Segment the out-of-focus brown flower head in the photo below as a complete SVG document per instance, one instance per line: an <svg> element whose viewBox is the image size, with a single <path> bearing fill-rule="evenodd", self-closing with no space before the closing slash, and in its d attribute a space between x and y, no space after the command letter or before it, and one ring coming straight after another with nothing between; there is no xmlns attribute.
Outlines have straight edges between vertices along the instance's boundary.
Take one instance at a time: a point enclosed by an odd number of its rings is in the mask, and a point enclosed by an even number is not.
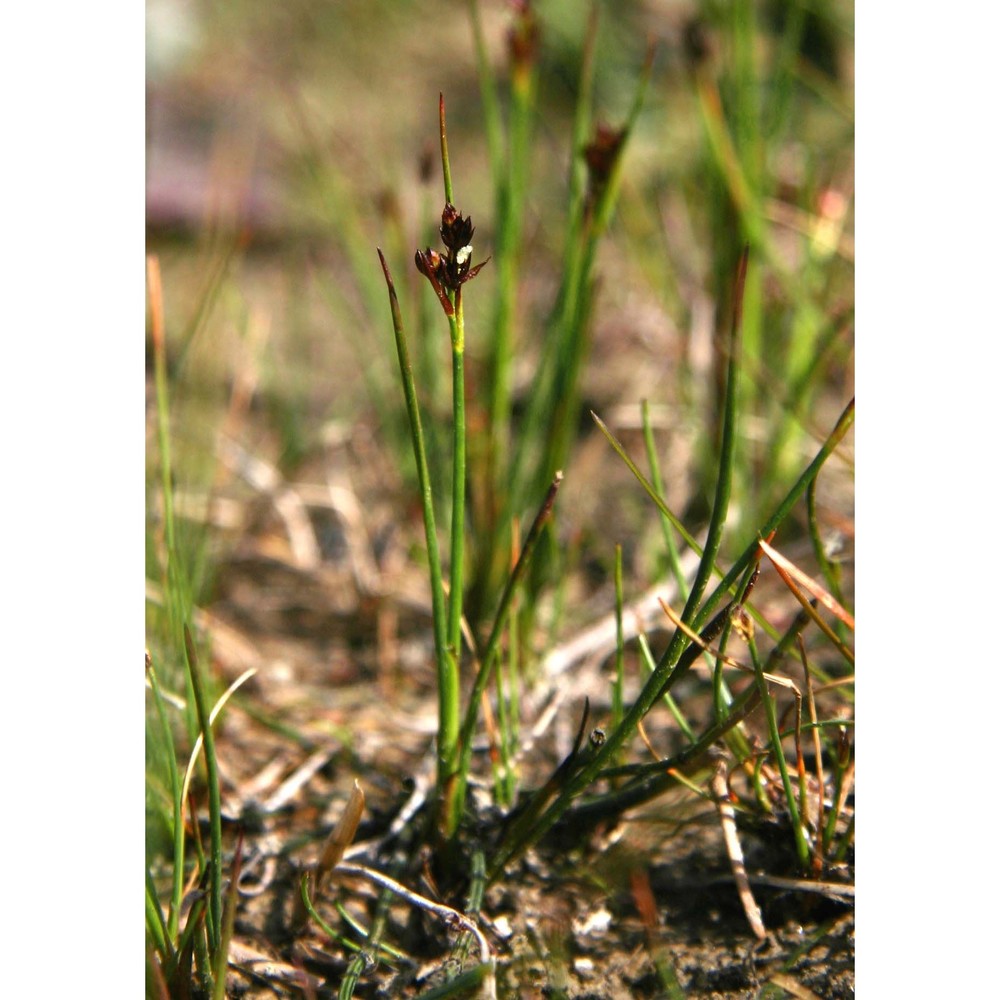
<svg viewBox="0 0 1000 1000"><path fill-rule="evenodd" d="M625 129L614 129L604 123L598 123L593 141L585 146L583 153L588 168L589 178L589 201L593 204L604 190L621 150L626 134Z"/></svg>
<svg viewBox="0 0 1000 1000"><path fill-rule="evenodd" d="M692 71L698 71L709 64L714 54L714 45L710 30L705 21L697 17L693 17L687 21L684 26L682 38L683 51L688 68Z"/></svg>
<svg viewBox="0 0 1000 1000"><path fill-rule="evenodd" d="M515 9L515 20L507 35L509 56L515 77L527 76L537 60L540 33L537 19L532 9L530 0L512 0L511 6Z"/></svg>

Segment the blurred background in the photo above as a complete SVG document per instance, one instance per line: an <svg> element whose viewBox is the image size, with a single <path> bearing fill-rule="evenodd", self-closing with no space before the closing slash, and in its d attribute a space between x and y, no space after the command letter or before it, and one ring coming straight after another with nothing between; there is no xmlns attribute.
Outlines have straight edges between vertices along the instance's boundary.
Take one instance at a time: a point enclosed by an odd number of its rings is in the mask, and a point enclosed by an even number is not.
<svg viewBox="0 0 1000 1000"><path fill-rule="evenodd" d="M476 260L494 253L496 204L469 4L455 0L293 0L289 3L147 0L147 242L162 268L176 483L200 599L212 598L215 568L255 524L247 509L262 488L250 466L258 459L274 481L350 481L374 541L397 530L401 512L420 536L387 299L374 248L384 248L417 343L428 424L449 427L447 335L429 290L411 263L414 249L434 244L443 201L437 127L438 94L445 94L456 203L475 223ZM625 149L618 208L599 246L579 420L560 503L562 531L594 586L608 584L616 542L625 547L626 569L638 585L661 572L656 514L585 412L594 408L629 447L641 448L639 404L648 400L670 504L698 530L713 487L720 370L715 338L728 327L735 262L744 243L751 243L740 476L734 498L737 549L810 458L853 392L853 6L841 1L726 3L639 0L596 4L592 121L619 128L626 120L650 46L656 55L646 100ZM496 78L502 116L509 114L511 80L517 71L516 28L529 13L533 23L530 62L535 81L513 332L513 413L522 413L560 282L570 172L581 160L572 135L591 5L567 0L521 3L484 0L478 5L485 59ZM470 435L484 415L496 266L493 261L466 294ZM850 546L854 492L850 465L835 460L821 478L822 526L833 548ZM155 482L154 420L149 420L150 483ZM318 532L319 545L345 545L339 534Z"/></svg>

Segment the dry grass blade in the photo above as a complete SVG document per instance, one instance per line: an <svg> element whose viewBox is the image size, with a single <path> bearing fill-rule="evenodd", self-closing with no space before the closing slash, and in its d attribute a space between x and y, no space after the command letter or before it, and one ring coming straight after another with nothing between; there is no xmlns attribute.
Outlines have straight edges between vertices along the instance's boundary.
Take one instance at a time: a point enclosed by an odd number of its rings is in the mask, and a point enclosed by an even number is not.
<svg viewBox="0 0 1000 1000"><path fill-rule="evenodd" d="M234 940L231 944L229 956L231 965L245 970L256 977L294 988L300 989L307 993L311 989L315 997L315 990L323 986L323 980L289 964L276 959L243 942Z"/></svg>
<svg viewBox="0 0 1000 1000"><path fill-rule="evenodd" d="M842 607L827 590L802 571L789 560L771 546L762 538L759 542L760 548L769 558L782 578L796 596L802 601L797 590L789 580L793 580L853 631L855 627L854 617ZM809 602L802 602L804 606Z"/></svg>
<svg viewBox="0 0 1000 1000"><path fill-rule="evenodd" d="M250 668L238 677L226 690L214 706L209 716L209 724L213 726L222 709L238 688L258 672L255 668ZM189 788L197 761L202 748L203 736L199 734L193 747L185 774L182 789L182 803L188 803Z"/></svg>
<svg viewBox="0 0 1000 1000"><path fill-rule="evenodd" d="M322 886L323 878L340 863L346 849L353 840L363 812L365 801L364 792L356 779L351 794L340 818L330 835L315 869L315 888L317 896Z"/></svg>
<svg viewBox="0 0 1000 1000"><path fill-rule="evenodd" d="M419 908L434 914L445 921L448 925L460 927L474 936L479 946L481 963L490 963L491 971L485 978L479 994L483 1000L495 1000L496 996L495 976L492 971L493 954L488 941L476 922L455 909L433 901L414 892L393 879L376 870L364 866L347 863L340 866L340 872L361 876L388 890L406 901Z"/></svg>
<svg viewBox="0 0 1000 1000"><path fill-rule="evenodd" d="M782 989L798 1000L820 1000L820 997L815 993L795 980L789 975L779 972L770 976L769 981Z"/></svg>
<svg viewBox="0 0 1000 1000"><path fill-rule="evenodd" d="M148 292L150 305L151 335L155 351L159 352L163 350L164 342L164 319L163 290L160 266L158 256L150 253L147 257L147 270Z"/></svg>
<svg viewBox="0 0 1000 1000"><path fill-rule="evenodd" d="M689 638L707 653L726 665L748 673L753 673L753 668L725 654L709 643L683 622L681 618L664 600L660 599L659 604L671 622ZM768 681L789 689L795 693L797 698L801 696L795 683L787 678L764 671L763 677Z"/></svg>
<svg viewBox="0 0 1000 1000"><path fill-rule="evenodd" d="M762 915L751 890L736 829L735 812L729 798L727 778L727 769L724 761L719 761L711 781L711 787L718 809L726 848L730 861L738 893L752 931L758 939L765 940L767 932L763 924Z"/></svg>

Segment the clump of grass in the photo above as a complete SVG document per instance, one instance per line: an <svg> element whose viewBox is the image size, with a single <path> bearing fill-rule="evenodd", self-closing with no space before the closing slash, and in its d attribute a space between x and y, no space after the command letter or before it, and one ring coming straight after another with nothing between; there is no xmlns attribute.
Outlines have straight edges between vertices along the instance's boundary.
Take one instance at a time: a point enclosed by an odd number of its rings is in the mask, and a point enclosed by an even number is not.
<svg viewBox="0 0 1000 1000"><path fill-rule="evenodd" d="M561 479L578 418L581 370L586 356L596 250L611 218L619 189L623 150L640 111L652 68L651 52L624 127L617 130L601 124L588 142L597 21L593 7L582 66L573 142L580 155L573 158L569 189L569 213L561 284L544 339L546 348L527 396L529 403L520 439L512 440L511 370L514 351L511 329L517 286L519 242L529 150L526 136L534 87L537 29L529 4L522 7L511 35L512 81L509 142L503 143L496 85L484 56L477 4L470 5L477 48L498 214L496 248L497 286L489 360L491 397L479 476L488 499L478 514L472 559L476 575L470 590L473 642L479 617L488 612L494 617L490 638L478 653L479 664L459 742L459 664L462 654L461 626L465 604L467 456L464 365L465 351L463 285L477 275L487 261L471 266L473 224L455 209L442 95L439 111L445 204L439 229L446 251L417 251L417 267L430 283L448 322L452 352L452 426L449 576L446 596L439 556L431 474L408 346L395 286L382 250L379 254L389 294L424 517L431 589L439 686L438 791L444 802L443 828L450 838L456 832L464 803L471 738L479 701L490 677L513 589L498 582L509 553L513 527L520 514ZM526 598L521 616L530 630L536 598L546 573L525 577ZM523 573L539 539L534 537L519 563ZM510 724L507 718L502 739L509 745ZM547 518L553 500L547 498L541 509Z"/></svg>
<svg viewBox="0 0 1000 1000"><path fill-rule="evenodd" d="M164 614L151 620L159 623L157 651L183 650L185 696L169 695L162 687L153 653L146 652L146 672L153 712L147 718L147 803L170 842L169 890L166 912L149 861L146 870L147 993L154 996L188 994L193 972L206 995L224 997L228 953L236 907L235 887L240 867L240 847L235 852L229 893L224 893L220 784L213 729L226 700L253 672L243 673L213 705L213 685L200 664L198 649L190 627L195 611L195 593L189 567L205 558L202 551L183 548L174 506L174 474L162 284L158 258L150 256L148 268L158 448L161 477L162 536L154 547L160 558L161 582L158 599ZM190 788L197 761L204 761L210 842L207 856L198 836ZM194 744L185 776L180 774L171 707L177 708ZM198 886L182 928L185 887ZM176 680L176 672L168 662L167 675Z"/></svg>
<svg viewBox="0 0 1000 1000"><path fill-rule="evenodd" d="M736 461L742 365L743 307L750 249L743 250L735 280L733 316L723 355L727 361L716 483L705 541L698 545L595 414L595 420L639 478L667 520L702 555L671 641L653 667L640 693L625 712L619 682L610 733L595 730L584 747L585 712L573 751L504 832L488 869L491 881L501 876L509 863L559 821L568 808L602 776L655 703L666 696L716 638L720 641L717 664L732 663L721 651L734 625L740 627L747 641L757 684L743 702L760 701L765 709L772 754L780 774L800 866L807 868L811 849L798 807L804 799L804 784L796 792L790 779L768 681L776 678L766 671L749 628L749 600L766 546L795 504L812 485L821 468L850 425L854 409L850 406L819 453L731 568L724 574L716 567L727 523ZM441 710L438 735L438 806L442 811L442 831L451 839L459 829L471 756L470 748L479 702L494 664L494 640L507 612L503 602L471 691L461 735L457 731L462 594L460 565L464 556L464 536L453 527L464 516L465 466L464 382L457 375L453 386L455 442L448 624L443 623L445 597L438 553L432 490L426 472L420 418L406 348L406 336L392 278L380 251L390 302L421 487L432 585ZM448 320L452 339L454 371L460 373L464 339L462 288L486 262L471 266L473 224L454 210L447 151L443 98L440 115L446 202L440 231L447 251L417 251L417 268L428 278ZM724 734L745 753L747 744L740 727L743 720L718 670L715 720L703 734L691 734L691 751L700 753ZM598 808L608 814L635 803L635 790L650 787L634 781L612 792ZM558 473L536 526L548 515L562 473ZM706 590L715 573L723 578L709 595ZM531 534L522 561L533 553ZM717 605L729 598L723 609L710 618ZM516 568L504 596L516 581Z"/></svg>
<svg viewBox="0 0 1000 1000"><path fill-rule="evenodd" d="M721 78L707 52L692 51L691 74L712 198L701 224L708 251L703 281L717 305L721 333L713 347L713 397L692 508L680 514L669 505L650 408L641 406L646 472L600 414L592 419L610 447L607 462L623 461L652 506L662 544L651 561L678 586L682 609L663 608L673 630L663 647L640 634L641 684L628 693L625 539L613 538L617 637L608 723L593 726L589 702L579 713L573 749L534 789L518 789L519 684L529 674L541 603L561 557L552 521L563 472L571 477L596 296L599 254L620 203L644 194L628 184L625 154L637 132L654 68L647 55L620 128L594 122L599 6L592 5L577 81L556 298L539 324L538 358L523 390L524 413L515 406L514 361L528 339L519 327L535 121L544 42L543 25L528 2L516 6L509 49L509 79L498 81L489 60L476 2L470 7L494 194L491 257L486 258L452 183L443 95L437 123L444 185L438 247L418 250L414 260L426 295L412 304L420 343L414 346L389 262L401 239L398 230L378 253L389 301L412 460L423 519L437 678L438 723L431 831L456 881L469 874L464 917L406 888L403 879L341 863L340 871L376 882L383 894L361 946L326 923L314 903L323 878L340 861L349 836L338 828L317 877L300 885L303 910L354 955L339 994L349 998L366 968L366 951L392 960L401 954L383 941L389 897L395 895L462 928L456 951L458 968L479 941L474 920L487 884L509 877L516 860L557 826L576 835L654 799L678 781L717 803L731 828L747 814L780 816L788 828L788 849L800 870L815 875L845 857L853 842L853 822L843 818L854 767L848 719L822 715L815 695L828 684L847 685L842 665L853 671L849 614L837 565L824 548L816 495L820 475L853 423L853 402L831 427L819 429L809 413L844 338L844 313L823 320L831 295L824 277L835 253L815 232L808 242L801 289L773 245L774 184L766 168L788 129L801 18L789 17L774 53L760 59L751 4L734 4L731 20L710 26L731 54ZM146 916L151 996L196 973L206 990L222 991L235 896L224 898L218 774L214 762L212 694L190 628L196 601L173 512L167 369L155 304L153 321L163 523L163 591L171 631L161 648L181 657L187 734L204 745L209 826L208 850L185 832L186 797L177 762L168 694L150 668L152 753L163 766L159 799L171 853L166 893L147 866ZM482 714L495 755L494 796L505 817L489 834L468 835L474 743ZM677 723L681 748L645 764L632 761L631 745L650 712L663 704ZM803 611L778 631L754 604L761 573L776 567ZM374 314L374 285L346 190L340 193L352 275L365 274L363 300ZM479 963L426 995L445 996L483 987L494 975L489 948L479 948ZM481 347L485 390L484 419L470 419L465 392L469 355ZM364 373L394 448L400 446L383 371L375 360ZM781 556L786 540L806 532L823 580L811 580ZM682 685L705 661L712 709L707 719L686 704ZM432 340L435 327L447 326L451 381L450 405L441 406L448 380ZM757 450L743 432L747 417L766 416L765 445ZM683 993L666 956L657 955L660 982L671 997ZM487 282L468 287L488 262L494 278L492 299L468 298ZM719 767L706 768L710 752L722 753L732 782L724 788ZM700 556L692 578L680 566L683 547ZM767 735L758 742L747 722L756 711ZM780 308L781 350L767 339ZM198 886L182 927L184 886ZM815 439L809 460L802 459L807 426ZM654 949L649 900L640 908ZM807 774L805 745L811 741L816 774ZM771 89L781 98L765 112L762 95ZM349 812L353 834L361 808L357 798ZM781 303L768 300L772 278Z"/></svg>

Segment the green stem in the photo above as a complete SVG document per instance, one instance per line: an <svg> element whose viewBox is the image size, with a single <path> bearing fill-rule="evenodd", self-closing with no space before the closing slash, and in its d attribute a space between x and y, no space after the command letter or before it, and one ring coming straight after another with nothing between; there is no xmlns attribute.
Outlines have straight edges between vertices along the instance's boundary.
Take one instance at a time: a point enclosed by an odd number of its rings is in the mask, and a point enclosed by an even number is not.
<svg viewBox="0 0 1000 1000"><path fill-rule="evenodd" d="M427 461L419 409L399 303L389 269L380 248L378 252L388 291L398 357L420 488L431 586L432 611L438 674L439 706L439 719L445 719L451 711L457 718L458 708L452 706L453 701L457 703L458 681L457 664L449 653L443 581L433 504L432 486ZM454 743L446 743L443 732L439 732L438 755L438 786L443 788L448 776L451 758L454 752Z"/></svg>
<svg viewBox="0 0 1000 1000"><path fill-rule="evenodd" d="M171 938L168 933L167 924L160 906L156 888L148 867L145 872L146 888L145 902L146 920L146 926L155 947L161 958L162 962L165 966L174 959L174 951Z"/></svg>
<svg viewBox="0 0 1000 1000"><path fill-rule="evenodd" d="M614 582L615 588L616 655L615 660L615 677L612 689L612 728L619 726L623 715L624 665L623 598L623 582L622 549L619 543L615 548Z"/></svg>
<svg viewBox="0 0 1000 1000"><path fill-rule="evenodd" d="M196 650L189 628L184 624L184 635L187 664L196 703L198 717L202 735L208 787L211 849L210 856L209 929L211 952L214 956L218 952L222 933L222 847L220 779L217 764L209 707L202 682Z"/></svg>
<svg viewBox="0 0 1000 1000"><path fill-rule="evenodd" d="M704 550L681 617L687 623L692 623L712 573L715 559L721 545L732 486L739 390L739 343L742 326L743 292L746 280L749 251L745 247L738 266L733 302L734 308L728 347L728 366L725 393L718 477ZM678 629L660 661L662 665L674 657L684 643L683 633Z"/></svg>
<svg viewBox="0 0 1000 1000"><path fill-rule="evenodd" d="M448 151L446 129L445 104L442 92L439 96L439 115L440 141L443 175L445 199L447 203L453 204L453 192Z"/></svg>
<svg viewBox="0 0 1000 1000"><path fill-rule="evenodd" d="M643 399L641 403L641 415L644 441L650 469L650 479L658 495L665 498L665 491L660 469L652 428L649 417L648 401ZM680 564L679 555L669 519L661 509L660 514L662 531L667 552L667 561L680 595L686 601L689 594L686 578Z"/></svg>
<svg viewBox="0 0 1000 1000"><path fill-rule="evenodd" d="M464 544L466 477L466 433L464 367L464 323L461 291L455 293L455 315L449 318L452 342L453 400L453 431L452 506L449 605L447 640L451 667L442 678L440 697L439 738L442 758L447 758L449 774L453 771L457 747L460 712L460 688L459 665L461 658L461 631L464 583ZM457 826L458 816L448 815L447 824L449 837Z"/></svg>
<svg viewBox="0 0 1000 1000"><path fill-rule="evenodd" d="M752 640L749 647L757 685L764 705L773 755L781 776L786 802L788 809L800 865L805 871L809 861L809 846L805 838L795 795L781 743L781 739L774 700L769 693L762 663L757 652L756 645Z"/></svg>
<svg viewBox="0 0 1000 1000"><path fill-rule="evenodd" d="M793 486L771 516L759 530L758 535L765 538L778 528L818 474L822 467L853 424L855 405L853 398L841 414L837 422L812 461ZM729 593L739 577L755 558L759 549L755 539L747 547L702 606L695 617L692 627L699 628L724 595Z"/></svg>

